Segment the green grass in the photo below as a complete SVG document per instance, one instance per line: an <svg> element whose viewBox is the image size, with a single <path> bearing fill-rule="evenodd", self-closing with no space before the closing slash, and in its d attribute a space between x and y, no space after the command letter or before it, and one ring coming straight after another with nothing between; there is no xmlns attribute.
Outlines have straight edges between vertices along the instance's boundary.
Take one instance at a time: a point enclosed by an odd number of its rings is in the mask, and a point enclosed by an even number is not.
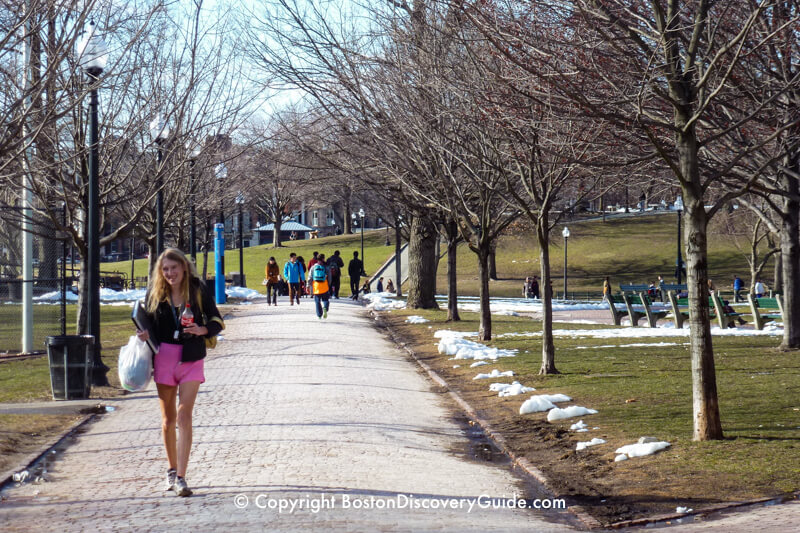
<svg viewBox="0 0 800 533"><path fill-rule="evenodd" d="M489 342L494 347L519 349L517 357L501 359L495 366L501 370L513 370L521 383L537 388L537 393L564 393L572 397L575 404L597 409L599 414L583 418L591 426L599 426L602 430L579 440L601 435L612 445L604 449L598 446L593 453L610 453L617 445L634 442L642 435L653 436L672 443L672 448L647 465L662 475L676 479L700 479L743 498L799 490L800 485L800 371L796 354L776 350L780 337L714 337L717 380L724 441L692 442L692 394L688 337L644 339L633 337L629 339L555 338L556 363L561 375L538 376L541 359L541 338L500 338ZM438 329L478 331L479 321L476 313L462 313L463 322L447 323L445 312L413 310L415 314L431 319L431 323L412 327L424 337ZM493 334L541 331L540 323L521 317L493 316ZM679 346L591 348L596 346L674 341ZM598 329L612 326L556 323L555 329ZM465 364L458 372L468 381L479 371ZM685 489L699 498L703 490L714 491L707 486ZM624 464L623 469L638 467ZM412 311L397 311L402 315Z"/></svg>
<svg viewBox="0 0 800 533"><path fill-rule="evenodd" d="M674 283L674 268L677 250L677 224L675 215L654 215L623 219L611 219L604 222L569 222L570 236L568 246L568 291L601 294L603 277L609 276L615 289L622 283L655 283L659 274L669 283ZM539 250L534 232L515 225L501 240L497 251L496 262L499 280L489 282L492 296L520 296L522 283L526 276L540 275ZM738 273L747 284L749 271L745 258L730 237L709 234L709 274L719 289L730 290L734 275ZM478 295L477 255L461 244L457 264L459 292L465 295ZM550 250L554 291L563 291L564 242L560 227L554 230ZM440 263L437 278L439 292L445 292L447 265L445 256ZM764 279L769 284L772 276L772 261L765 271Z"/></svg>
<svg viewBox="0 0 800 533"><path fill-rule="evenodd" d="M261 284L264 277L264 269L269 257L274 256L281 267L287 260L292 251L302 257L308 262L313 256L312 251L324 252L328 258L336 250L340 250L345 266L342 275L343 294L349 294L349 276L347 276L347 265L353 256L353 252L361 250L361 234L352 235L342 235L310 240L287 241L282 248L272 248L272 244L249 247L244 249L244 270L248 287L265 293L265 288ZM381 230L370 230L364 232L364 243L365 269L368 274L374 273L394 252L394 246L385 246L385 232ZM239 270L239 249L227 249L225 253L225 270L229 273ZM120 271L130 275L130 260L112 263L101 263L101 271ZM134 277L147 277L148 259L139 259L134 262ZM214 255L213 251L209 253L207 270L209 277L215 273ZM202 275L203 259L202 252L197 254L197 269Z"/></svg>
<svg viewBox="0 0 800 533"><path fill-rule="evenodd" d="M21 402L47 400L51 398L49 367L47 356L0 363L0 402ZM118 385L117 370L117 361L120 347L127 344L128 339L134 332L134 327L130 317L130 308L126 306L101 306L101 337L103 362L112 369L108 373L109 382ZM19 305L5 305L0 308L0 318L4 327L0 330L0 336L8 334L10 320L12 324L19 324ZM67 333L74 334L76 305L67 305L68 324ZM35 347L44 349L44 336L61 334L57 327L53 331L36 333L41 337L36 339ZM58 307L56 306L36 306L40 307Z"/></svg>

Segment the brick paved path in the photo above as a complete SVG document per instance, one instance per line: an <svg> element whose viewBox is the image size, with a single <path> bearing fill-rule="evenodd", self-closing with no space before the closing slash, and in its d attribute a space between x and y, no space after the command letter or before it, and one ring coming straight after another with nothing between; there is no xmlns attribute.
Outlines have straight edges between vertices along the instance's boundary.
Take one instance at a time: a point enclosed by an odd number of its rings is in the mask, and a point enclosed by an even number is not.
<svg viewBox="0 0 800 533"><path fill-rule="evenodd" d="M378 334L359 306L334 300L328 321L318 322L307 299L300 307L255 305L241 306L229 320L225 338L207 359L206 377L196 405L194 445L187 480L196 493L192 498L178 498L162 489L165 470L156 397L153 390L109 402L118 408L91 425L51 468L52 482L37 485L29 484L5 492L7 500L0 503L0 531L257 531L266 530L297 531L306 529L342 531L442 530L459 531L560 531L575 523L566 513L503 509L396 509L366 510L344 509L345 500L379 504L415 502L435 506L442 497L466 506L469 500L484 494L496 497L522 495L519 482L506 468L467 460L461 452L467 440L450 417L449 404L407 358ZM275 510L256 507L280 504L280 498L320 502L322 496L336 508L280 514ZM245 495L249 506L238 510L234 496Z"/></svg>

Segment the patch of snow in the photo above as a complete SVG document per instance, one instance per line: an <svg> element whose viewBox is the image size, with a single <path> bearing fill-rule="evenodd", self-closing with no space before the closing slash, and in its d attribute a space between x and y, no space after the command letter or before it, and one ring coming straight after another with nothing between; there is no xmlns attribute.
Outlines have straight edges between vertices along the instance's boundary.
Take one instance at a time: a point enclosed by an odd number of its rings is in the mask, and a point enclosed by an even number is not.
<svg viewBox="0 0 800 533"><path fill-rule="evenodd" d="M361 295L360 299L367 301L366 308L378 311L388 311L396 309L403 309L407 306L405 300L396 299L395 293L381 292L379 293L370 293Z"/></svg>
<svg viewBox="0 0 800 533"><path fill-rule="evenodd" d="M625 455L630 458L650 455L655 453L670 446L670 443L663 441L656 441L658 442L635 443L618 448L615 453Z"/></svg>
<svg viewBox="0 0 800 533"><path fill-rule="evenodd" d="M635 338L682 337L689 337L689 328L678 329L659 326L658 328L632 327L593 329L554 329L552 334L556 337L575 338L595 338L612 339ZM782 335L782 328L773 328L761 330L738 328L730 328L722 329L718 327L712 327L711 331L713 335L720 336L773 336ZM531 338L541 337L542 333L538 332L512 332L495 335L494 338L510 338L514 337Z"/></svg>
<svg viewBox="0 0 800 533"><path fill-rule="evenodd" d="M501 349L490 347L483 344L465 339L465 332L450 332L447 330L438 330L434 336L440 339L437 347L440 354L451 355L456 359L470 359L481 360L485 359L496 360L502 357L513 357L517 355L518 350ZM447 333L454 333L452 336Z"/></svg>
<svg viewBox="0 0 800 533"><path fill-rule="evenodd" d="M606 441L602 439L598 438L594 438L589 441L582 442L578 442L576 446L576 451L580 451L588 447L606 443Z"/></svg>
<svg viewBox="0 0 800 533"><path fill-rule="evenodd" d="M502 377L510 377L514 375L514 371L504 371L502 372L497 369L493 369L491 373L485 374L487 373L481 373L475 376L472 380L485 379L495 378Z"/></svg>
<svg viewBox="0 0 800 533"><path fill-rule="evenodd" d="M495 388L490 387L490 391L498 392L498 397L505 397L516 396L525 393L535 391L536 388L524 386L516 380L511 384L504 384L498 383L492 384Z"/></svg>
<svg viewBox="0 0 800 533"><path fill-rule="evenodd" d="M412 315L407 317L405 321L406 323L415 324L420 324L429 322L429 320L423 317L415 315Z"/></svg>
<svg viewBox="0 0 800 533"><path fill-rule="evenodd" d="M679 507L676 507L676 513L683 514L688 513L693 511L693 509L691 508L681 506L677 506Z"/></svg>
<svg viewBox="0 0 800 533"><path fill-rule="evenodd" d="M544 398L554 403L567 402L573 400L569 396L562 394L547 394L543 395L540 395Z"/></svg>
<svg viewBox="0 0 800 533"><path fill-rule="evenodd" d="M677 346L687 346L690 344L688 343L661 342L657 343L636 343L613 345L584 346L575 347L575 349L584 349L607 348L639 347L654 347Z"/></svg>
<svg viewBox="0 0 800 533"><path fill-rule="evenodd" d="M628 460L629 457L627 455L621 454L623 455L618 455L616 456L614 461L617 462Z"/></svg>
<svg viewBox="0 0 800 533"><path fill-rule="evenodd" d="M547 418L548 422L585 415L593 414L597 414L598 410L591 409L581 406L577 406L569 406L565 408L556 408L551 410L548 414Z"/></svg>
<svg viewBox="0 0 800 533"><path fill-rule="evenodd" d="M230 298L239 298L245 300L251 300L261 298L266 298L266 295L259 292L253 289L248 288L244 287L231 287L226 289L226 296Z"/></svg>
<svg viewBox="0 0 800 533"><path fill-rule="evenodd" d="M476 367L491 364L486 361L476 361L470 365L470 368L474 368Z"/></svg>
<svg viewBox="0 0 800 533"><path fill-rule="evenodd" d="M540 396L533 396L521 404L519 412L521 415L551 410L557 407L552 402Z"/></svg>

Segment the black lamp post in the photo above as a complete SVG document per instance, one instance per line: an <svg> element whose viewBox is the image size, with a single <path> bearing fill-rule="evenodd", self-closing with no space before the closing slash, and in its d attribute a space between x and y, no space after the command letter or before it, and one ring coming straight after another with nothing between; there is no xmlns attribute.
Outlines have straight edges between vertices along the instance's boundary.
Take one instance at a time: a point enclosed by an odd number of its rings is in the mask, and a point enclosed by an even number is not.
<svg viewBox="0 0 800 533"><path fill-rule="evenodd" d="M89 141L89 178L86 232L88 253L87 258L87 319L88 333L94 337L92 384L105 387L109 385L106 375L109 369L102 361L100 347L100 274L99 243L100 222L99 215L99 152L98 117L98 91L99 77L107 62L107 47L101 38L95 34L95 25L91 22L87 33L78 45L77 50L80 64L89 77L90 94Z"/></svg>
<svg viewBox="0 0 800 533"><path fill-rule="evenodd" d="M197 250L196 245L196 231L195 208L194 196L195 192L195 169L196 161L199 156L201 151L199 147L189 149L189 165L190 169L189 176L189 208L190 254L194 263L196 264L196 254ZM187 148L191 147L187 143Z"/></svg>
<svg viewBox="0 0 800 533"><path fill-rule="evenodd" d="M682 211L684 207L681 195L679 194L676 199L674 206L677 212L677 248L676 271L677 284L681 285L682 277L682 270L683 262L681 252L681 225Z"/></svg>
<svg viewBox="0 0 800 533"><path fill-rule="evenodd" d="M564 239L564 298L566 301L567 297L568 276L567 273L567 255L568 239L570 235L569 229L565 226L562 232Z"/></svg>
<svg viewBox="0 0 800 533"><path fill-rule="evenodd" d="M364 260L365 262L364 249L364 224L365 212L363 208L360 208L358 214L360 218L361 232L361 255L362 265L365 265Z"/></svg>
<svg viewBox="0 0 800 533"><path fill-rule="evenodd" d="M240 287L246 287L246 284L244 276L243 255L243 212L244 196L240 191L236 197L235 201L238 207L238 215L239 237L238 243L239 249L239 257Z"/></svg>
<svg viewBox="0 0 800 533"><path fill-rule="evenodd" d="M219 218L218 222L223 225L223 236L224 234L224 226L225 222L224 213L224 208L222 188L222 182L226 179L228 171L226 165L223 163L219 163L215 169L215 174L216 178L220 184L220 203ZM225 273L224 252L221 261L222 272L216 274L224 277Z"/></svg>
<svg viewBox="0 0 800 533"><path fill-rule="evenodd" d="M164 249L164 219L163 196L163 185L161 168L163 159L163 154L162 145L167 139L170 132L169 127L159 114L150 124L150 131L152 140L157 144L157 167L156 184L157 188L156 201L156 252L159 256Z"/></svg>

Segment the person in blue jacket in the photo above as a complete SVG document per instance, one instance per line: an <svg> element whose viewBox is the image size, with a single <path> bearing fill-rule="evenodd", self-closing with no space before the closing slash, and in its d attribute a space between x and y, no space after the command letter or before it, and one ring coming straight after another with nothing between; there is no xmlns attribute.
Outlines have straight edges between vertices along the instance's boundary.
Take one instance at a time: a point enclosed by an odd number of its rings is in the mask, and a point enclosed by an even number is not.
<svg viewBox="0 0 800 533"><path fill-rule="evenodd" d="M297 260L297 256L295 253L291 253L288 261L284 266L283 275L289 285L289 290L290 304L294 305L295 299L298 305L300 304L301 284L304 283L305 279L304 273L301 265Z"/></svg>

